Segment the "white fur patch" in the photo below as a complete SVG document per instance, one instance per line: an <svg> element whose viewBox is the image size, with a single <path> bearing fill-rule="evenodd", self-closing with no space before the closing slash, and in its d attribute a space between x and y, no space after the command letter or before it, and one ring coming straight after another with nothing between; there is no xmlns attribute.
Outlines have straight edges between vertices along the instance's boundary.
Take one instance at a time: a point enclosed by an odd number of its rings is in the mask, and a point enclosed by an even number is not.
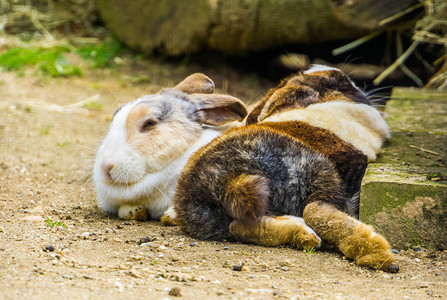
<svg viewBox="0 0 447 300"><path fill-rule="evenodd" d="M324 65L316 64L312 64L310 68L303 72L303 74L310 74L316 72L330 71L334 70L339 71L341 71L336 68L331 67Z"/></svg>
<svg viewBox="0 0 447 300"><path fill-rule="evenodd" d="M94 175L94 179L98 195L99 205L106 211L112 213L117 213L120 206L124 204L135 205L142 205L146 207L152 219L157 219L172 205L172 198L175 191L176 182L183 168L191 155L204 145L208 143L221 133L212 129L204 129L200 139L193 144L183 155L172 162L159 172L151 173L145 173L141 180L131 185L114 185L108 184L106 174L101 170L95 170ZM95 164L95 168L101 168L99 158Z"/></svg>
<svg viewBox="0 0 447 300"><path fill-rule="evenodd" d="M165 215L171 219L173 220L176 219L176 213L173 206L170 206L167 211L163 214Z"/></svg>
<svg viewBox="0 0 447 300"><path fill-rule="evenodd" d="M389 128L381 115L376 109L368 105L348 102L344 101L335 101L310 105L305 109L299 109L287 111L267 117L263 122L298 121L302 121L316 127L320 127L329 130L345 141L350 143L358 149L368 156L368 161L374 161L381 148L384 141L390 138Z"/></svg>
<svg viewBox="0 0 447 300"><path fill-rule="evenodd" d="M307 225L302 217L299 217L287 215L285 216L281 216L281 222L286 222L292 224L296 226L299 226L306 230L309 233L315 236L320 242L321 244L321 239L312 228Z"/></svg>
<svg viewBox="0 0 447 300"><path fill-rule="evenodd" d="M142 101L154 100L161 95L143 97L125 105L116 113L110 126L110 130L98 150L94 167L94 181L100 206L109 213L117 214L121 206L142 206L146 208L152 219L158 219L171 206L177 180L189 157L200 148L222 133L214 128L201 128L201 134L181 155L158 171L149 171L154 169L148 167L148 159L129 145L125 129L127 117L131 109ZM108 166L113 166L108 173Z"/></svg>

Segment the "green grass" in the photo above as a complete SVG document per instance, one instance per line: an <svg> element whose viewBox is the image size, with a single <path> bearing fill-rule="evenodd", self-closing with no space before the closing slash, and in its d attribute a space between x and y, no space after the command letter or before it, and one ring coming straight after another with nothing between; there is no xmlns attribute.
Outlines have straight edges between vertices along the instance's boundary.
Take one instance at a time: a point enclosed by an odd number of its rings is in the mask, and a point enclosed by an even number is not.
<svg viewBox="0 0 447 300"><path fill-rule="evenodd" d="M113 38L109 38L102 43L97 45L91 45L83 46L77 49L77 52L83 59L91 62L93 68L97 68L112 67L115 63L116 58L123 53L124 49L123 45L117 40Z"/></svg>
<svg viewBox="0 0 447 300"><path fill-rule="evenodd" d="M82 75L80 68L69 63L66 59L63 54L70 51L68 47L57 46L59 47L45 48L13 48L0 55L0 66L7 71L17 71L19 75L23 73L25 68L29 66L36 66L42 73L47 74L53 77L61 77L78 76Z"/></svg>
<svg viewBox="0 0 447 300"><path fill-rule="evenodd" d="M159 260L155 260L149 263L153 266L155 266L158 261Z"/></svg>
<svg viewBox="0 0 447 300"><path fill-rule="evenodd" d="M304 249L303 252L307 255L307 259L309 259L310 255L314 253L316 250L317 249L313 247L310 249Z"/></svg>
<svg viewBox="0 0 447 300"><path fill-rule="evenodd" d="M46 227L62 227L66 228L68 226L63 223L64 222L58 221L54 221L54 222L49 219L49 217L47 217L46 221L45 219Z"/></svg>
<svg viewBox="0 0 447 300"><path fill-rule="evenodd" d="M26 67L36 67L42 74L54 77L61 77L82 76L82 71L79 67L71 63L66 59L65 54L72 52L73 47L69 46L59 46L47 48L31 47L13 48L8 50L0 55L0 67L6 71L15 71L19 77L24 76ZM125 49L121 43L115 39L110 38L101 43L79 47L74 51L83 59L90 62L93 68L115 67L118 56L123 53Z"/></svg>
<svg viewBox="0 0 447 300"><path fill-rule="evenodd" d="M91 110L100 110L104 107L103 106L102 104L95 101L88 101L83 104L83 107L88 109Z"/></svg>
<svg viewBox="0 0 447 300"><path fill-rule="evenodd" d="M46 125L42 127L39 130L39 135L43 136L44 135L48 135L50 131L50 125Z"/></svg>

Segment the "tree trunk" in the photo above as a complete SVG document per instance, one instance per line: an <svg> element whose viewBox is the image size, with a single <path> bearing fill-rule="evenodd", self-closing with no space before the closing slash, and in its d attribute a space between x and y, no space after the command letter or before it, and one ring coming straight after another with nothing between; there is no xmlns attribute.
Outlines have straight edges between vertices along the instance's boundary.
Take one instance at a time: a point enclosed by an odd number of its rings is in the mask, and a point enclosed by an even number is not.
<svg viewBox="0 0 447 300"><path fill-rule="evenodd" d="M379 21L410 6L413 0L361 0L340 1L328 0L198 0L174 0L170 1L156 0L134 0L130 1L112 0L98 0L99 9L105 23L118 38L130 47L146 53L156 52L167 55L179 55L198 51L204 49L212 49L232 54L243 54L249 51L259 50L280 45L302 43L316 43L334 40L356 38L378 28Z"/></svg>

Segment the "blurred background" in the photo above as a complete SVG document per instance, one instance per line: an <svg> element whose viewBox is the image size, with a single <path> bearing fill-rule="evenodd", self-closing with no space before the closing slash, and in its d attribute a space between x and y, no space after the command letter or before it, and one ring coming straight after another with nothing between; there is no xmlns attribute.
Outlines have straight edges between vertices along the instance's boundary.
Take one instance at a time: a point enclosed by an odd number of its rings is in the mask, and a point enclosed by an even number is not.
<svg viewBox="0 0 447 300"><path fill-rule="evenodd" d="M156 60L161 63L174 63L184 67L192 64L216 70L229 67L241 72L276 82L285 76L306 67L312 63L328 64L342 69L366 90L383 87L385 92L392 86L414 86L442 90L447 88L446 62L447 28L447 2L443 0L416 1L412 0L318 0L314 1L300 0L209 0L175 1L138 0L130 1L108 0L0 0L0 66L5 70L22 70L23 66L30 65L53 76L81 76L82 68L73 57L73 53L97 68L110 67L124 62L123 57L130 57L134 60ZM144 81L144 77L134 79Z"/></svg>

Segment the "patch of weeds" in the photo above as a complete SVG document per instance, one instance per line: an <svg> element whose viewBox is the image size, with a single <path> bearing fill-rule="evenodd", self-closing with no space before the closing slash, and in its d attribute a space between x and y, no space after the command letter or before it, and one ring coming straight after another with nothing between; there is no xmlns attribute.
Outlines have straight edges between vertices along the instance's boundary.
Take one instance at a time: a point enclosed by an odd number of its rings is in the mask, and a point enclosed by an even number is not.
<svg viewBox="0 0 447 300"><path fill-rule="evenodd" d="M51 221L49 217L47 217L46 221L45 219L46 227L61 227L66 228L67 226L67 225L60 221Z"/></svg>
<svg viewBox="0 0 447 300"><path fill-rule="evenodd" d="M133 84L145 84L150 82L151 81L148 75L135 75L133 76L124 76L120 78L120 82L121 86L127 86L127 82L129 82Z"/></svg>
<svg viewBox="0 0 447 300"><path fill-rule="evenodd" d="M152 266L156 266L155 265L158 261L159 260L155 260L150 263Z"/></svg>
<svg viewBox="0 0 447 300"><path fill-rule="evenodd" d="M17 104L16 108L25 112L30 113L32 112L32 108L31 107L27 105Z"/></svg>
<svg viewBox="0 0 447 300"><path fill-rule="evenodd" d="M85 60L90 61L93 68L97 68L112 67L117 61L118 55L122 54L124 50L123 45L119 41L114 38L109 38L102 43L98 45L91 45L83 46L77 49L77 53Z"/></svg>
<svg viewBox="0 0 447 300"><path fill-rule="evenodd" d="M430 173L432 174L427 174L426 177L427 180L434 181L439 180L443 180L443 178L442 174L434 173Z"/></svg>
<svg viewBox="0 0 447 300"><path fill-rule="evenodd" d="M307 259L309 259L310 255L314 253L316 250L317 249L313 247L310 249L304 249L303 252L307 255Z"/></svg>
<svg viewBox="0 0 447 300"><path fill-rule="evenodd" d="M69 145L69 142L65 141L66 142L57 142L57 146L61 148L64 148Z"/></svg>
<svg viewBox="0 0 447 300"><path fill-rule="evenodd" d="M420 247L419 236L415 236L413 233L410 223L408 219L406 219L407 226L408 228L413 241L416 244L414 245Z"/></svg>
<svg viewBox="0 0 447 300"><path fill-rule="evenodd" d="M83 107L90 110L101 110L103 107L104 106L100 103L95 101L88 101L83 104Z"/></svg>
<svg viewBox="0 0 447 300"><path fill-rule="evenodd" d="M231 265L226 259L223 264L223 267L226 268L230 268L231 266Z"/></svg>
<svg viewBox="0 0 447 300"><path fill-rule="evenodd" d="M39 135L43 136L44 135L48 135L50 131L50 125L46 125L42 127L39 130Z"/></svg>
<svg viewBox="0 0 447 300"><path fill-rule="evenodd" d="M89 85L91 89L92 88L94 90L99 90L100 86L98 84L94 83L93 83Z"/></svg>
<svg viewBox="0 0 447 300"><path fill-rule="evenodd" d="M17 71L17 75L20 77L24 75L24 69L28 66L37 66L40 71L53 77L58 77L62 76L66 77L75 76L81 76L82 74L80 68L69 63L65 58L63 54L71 50L67 47L57 46L59 47L45 48L14 48L9 50L0 56L0 66L7 71Z"/></svg>

